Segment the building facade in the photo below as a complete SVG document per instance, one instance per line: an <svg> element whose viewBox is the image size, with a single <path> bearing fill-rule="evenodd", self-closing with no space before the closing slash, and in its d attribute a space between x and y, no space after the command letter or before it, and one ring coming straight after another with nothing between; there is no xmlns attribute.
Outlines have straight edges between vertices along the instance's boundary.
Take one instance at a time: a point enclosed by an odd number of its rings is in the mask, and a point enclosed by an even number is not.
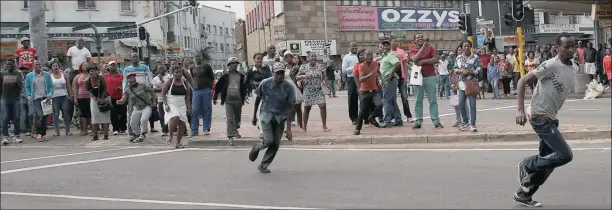
<svg viewBox="0 0 612 210"><path fill-rule="evenodd" d="M242 62L243 66L247 66L249 65L248 60L247 41L246 34L246 25L244 20L240 19L239 19L236 24L235 29L235 33L236 53L236 57Z"/></svg>
<svg viewBox="0 0 612 210"><path fill-rule="evenodd" d="M99 54L107 59L121 61L129 56L132 51L132 46L138 45L137 36L134 24L139 21L153 17L156 8L163 9L163 7L154 5L158 1L109 1L76 0L72 1L45 1L46 10L45 17L47 23L48 47L51 57L63 57L69 47L74 45L79 38L83 38L86 46L95 57ZM0 27L2 42L2 56L10 56L12 49L18 47L18 40L25 36L30 37L28 5L27 1L7 1L2 3L2 9ZM153 45L151 54L160 56L165 49L163 33L159 23L149 23L144 26L150 34L150 38ZM101 46L97 46L95 40L95 32L90 25L95 26L101 38Z"/></svg>
<svg viewBox="0 0 612 210"><path fill-rule="evenodd" d="M236 14L233 12L210 7L203 6L199 8L202 15L202 28L204 31L205 39L202 44L202 46L208 47L211 53L212 59L210 63L214 70L227 69L227 58L236 56L236 39L235 32Z"/></svg>

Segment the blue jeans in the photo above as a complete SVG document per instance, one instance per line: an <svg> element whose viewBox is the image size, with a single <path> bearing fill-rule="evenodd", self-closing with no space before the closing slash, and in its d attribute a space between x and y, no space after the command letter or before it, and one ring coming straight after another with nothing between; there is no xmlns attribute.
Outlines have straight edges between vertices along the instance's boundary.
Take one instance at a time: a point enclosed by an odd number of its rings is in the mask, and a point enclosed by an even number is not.
<svg viewBox="0 0 612 210"><path fill-rule="evenodd" d="M0 103L1 108L2 130L2 135L8 137L9 133L8 129L9 121L12 121L14 127L13 128L13 134L18 137L20 132L20 117L21 105L19 101L13 101L1 100Z"/></svg>
<svg viewBox="0 0 612 210"><path fill-rule="evenodd" d="M461 114L462 120L462 124L464 125L468 125L468 110L469 112L469 125L474 126L476 126L476 96L466 96L464 90L459 90L459 106ZM466 106L466 101L468 102L468 106Z"/></svg>
<svg viewBox="0 0 612 210"><path fill-rule="evenodd" d="M450 90L451 86L450 84L449 75L439 75L439 80L440 84L439 95L440 97L447 96L445 97L450 97ZM443 94L446 93L446 95Z"/></svg>
<svg viewBox="0 0 612 210"><path fill-rule="evenodd" d="M556 167L562 166L572 161L573 157L573 152L562 135L558 128L559 122L558 120L548 119L531 119L530 123L539 140L539 154L528 157L523 160L526 170L529 174L528 179L523 185L530 188L529 195L533 195L537 190L546 180Z"/></svg>
<svg viewBox="0 0 612 210"><path fill-rule="evenodd" d="M62 115L65 125L65 130L66 134L70 133L70 127L71 121L69 112L72 111L68 108L72 105L69 103L68 96L58 96L60 97L56 97L52 98L53 118L53 123L56 134L59 134L60 130L59 123L59 118L60 110Z"/></svg>
<svg viewBox="0 0 612 210"><path fill-rule="evenodd" d="M499 96L499 79L491 79L493 80L489 80L490 85L491 84L493 91L494 98L499 98L500 94Z"/></svg>
<svg viewBox="0 0 612 210"><path fill-rule="evenodd" d="M193 89L192 110L191 129L193 134L198 134L199 120L199 116L202 116L203 120L203 131L209 131L211 126L212 110L212 93L211 89L206 88L206 89Z"/></svg>
<svg viewBox="0 0 612 210"><path fill-rule="evenodd" d="M389 125L394 119L396 123L401 123L402 119L400 110L396 100L397 98L398 79L393 77L390 81L386 81L384 88L383 100L384 118L384 122Z"/></svg>
<svg viewBox="0 0 612 210"><path fill-rule="evenodd" d="M24 133L30 133L32 129L31 118L32 115L29 110L29 106L26 101L21 104L21 113L23 113L23 119L24 123L23 130Z"/></svg>

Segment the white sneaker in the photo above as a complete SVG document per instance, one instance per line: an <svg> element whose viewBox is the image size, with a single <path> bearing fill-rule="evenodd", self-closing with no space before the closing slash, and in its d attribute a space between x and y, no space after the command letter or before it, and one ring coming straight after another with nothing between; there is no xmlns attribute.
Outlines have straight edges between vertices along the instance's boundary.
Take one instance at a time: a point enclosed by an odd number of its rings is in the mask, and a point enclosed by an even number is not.
<svg viewBox="0 0 612 210"><path fill-rule="evenodd" d="M4 145L8 145L9 143L9 141L7 137L3 137L2 140L1 144Z"/></svg>
<svg viewBox="0 0 612 210"><path fill-rule="evenodd" d="M470 126L471 133L472 132L477 132L477 128L474 126Z"/></svg>
<svg viewBox="0 0 612 210"><path fill-rule="evenodd" d="M23 143L23 141L18 137L20 136L15 136L13 139L14 143Z"/></svg>
<svg viewBox="0 0 612 210"><path fill-rule="evenodd" d="M114 135L118 135L120 133L118 131L114 131L113 134Z"/></svg>
<svg viewBox="0 0 612 210"><path fill-rule="evenodd" d="M210 135L210 131L204 131L204 135Z"/></svg>

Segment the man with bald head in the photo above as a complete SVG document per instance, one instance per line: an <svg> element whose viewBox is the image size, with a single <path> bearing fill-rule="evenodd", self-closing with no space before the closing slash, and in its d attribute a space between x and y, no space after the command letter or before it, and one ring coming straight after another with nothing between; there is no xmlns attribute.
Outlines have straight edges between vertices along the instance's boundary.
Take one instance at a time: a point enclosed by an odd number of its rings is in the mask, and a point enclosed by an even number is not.
<svg viewBox="0 0 612 210"><path fill-rule="evenodd" d="M92 58L90 51L85 47L84 46L84 40L83 38L79 38L77 42L77 46L73 46L68 49L67 54L68 60L71 62L72 68L78 70L80 65L84 62L91 62L91 56Z"/></svg>
<svg viewBox="0 0 612 210"><path fill-rule="evenodd" d="M349 44L350 52L346 55L345 55L342 61L342 73L347 76L346 87L348 95L348 105L349 117L353 124L353 125L357 125L358 115L358 91L356 83L354 79L353 69L354 65L359 62L357 54L357 48L356 43L352 42Z"/></svg>
<svg viewBox="0 0 612 210"><path fill-rule="evenodd" d="M275 59L277 57L276 54L276 48L274 45L270 45L267 50L267 54L263 57L263 64L267 65L268 67L273 68L274 63L276 62ZM271 70L274 71L274 69Z"/></svg>

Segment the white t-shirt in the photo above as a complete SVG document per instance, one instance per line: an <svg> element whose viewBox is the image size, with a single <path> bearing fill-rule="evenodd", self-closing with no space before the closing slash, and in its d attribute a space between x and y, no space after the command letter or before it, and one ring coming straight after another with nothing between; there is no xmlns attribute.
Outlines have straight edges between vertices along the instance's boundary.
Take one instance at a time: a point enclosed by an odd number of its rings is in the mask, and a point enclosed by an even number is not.
<svg viewBox="0 0 612 210"><path fill-rule="evenodd" d="M441 61L443 60L439 60L438 67L438 71L439 75L449 75L448 66L449 61L447 60Z"/></svg>
<svg viewBox="0 0 612 210"><path fill-rule="evenodd" d="M72 57L72 68L75 69L79 69L79 67L82 63L87 61L87 58L91 58L92 57L90 52L87 48L83 47L84 48L80 49L79 50L77 46L73 46L69 48L67 52L67 56Z"/></svg>
<svg viewBox="0 0 612 210"><path fill-rule="evenodd" d="M153 88L163 88L164 83L170 79L170 75L168 74L163 75L161 80L159 76L155 76L153 80L152 79L152 84ZM163 97L161 92L156 94L158 98L158 102L163 102Z"/></svg>

